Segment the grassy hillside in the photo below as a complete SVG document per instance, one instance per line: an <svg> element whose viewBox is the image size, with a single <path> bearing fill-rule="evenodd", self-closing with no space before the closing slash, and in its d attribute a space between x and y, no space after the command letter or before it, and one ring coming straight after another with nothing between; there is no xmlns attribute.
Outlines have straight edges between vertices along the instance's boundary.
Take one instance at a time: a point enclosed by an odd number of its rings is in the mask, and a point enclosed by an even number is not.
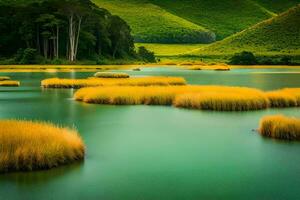
<svg viewBox="0 0 300 200"><path fill-rule="evenodd" d="M273 13L267 11L253 2L248 0L208 0L187 0L183 1L175 0L163 0L165 1L157 0L151 0L158 5L165 9L174 14L197 24L199 24L211 30L216 33L218 39L222 39L233 34L242 30L263 20L267 19L271 17Z"/></svg>
<svg viewBox="0 0 300 200"><path fill-rule="evenodd" d="M215 38L213 34L207 32L210 32L203 27L181 18L168 12L160 7L142 0L93 0L93 2L99 6L107 9L113 13L120 16L127 21L133 30L134 38L135 36L136 41L143 42L177 43L208 43L214 41Z"/></svg>
<svg viewBox="0 0 300 200"><path fill-rule="evenodd" d="M230 37L222 41L209 45L205 47L201 48L193 53L195 55L228 55L243 51L250 51L260 55L291 54L289 55L295 54L300 55L300 3L299 5L273 18L260 23L256 25Z"/></svg>
<svg viewBox="0 0 300 200"><path fill-rule="evenodd" d="M155 52L155 55L159 57L166 56L172 56L186 53L202 47L208 44L168 44L150 43L135 43L136 47L144 46L145 47L149 50Z"/></svg>
<svg viewBox="0 0 300 200"><path fill-rule="evenodd" d="M138 41L143 42L175 43L182 42L190 43L192 37L194 44L197 37L203 31L209 30L213 32L217 35L217 39L220 40L226 37L243 30L257 23L272 17L281 12L297 4L300 0L208 0L133 0L93 0L96 4L109 10L113 13L119 15L129 23L133 30L133 32Z"/></svg>
<svg viewBox="0 0 300 200"><path fill-rule="evenodd" d="M300 0L252 0L254 1L260 5L273 12L279 13L283 12L296 5L300 3Z"/></svg>

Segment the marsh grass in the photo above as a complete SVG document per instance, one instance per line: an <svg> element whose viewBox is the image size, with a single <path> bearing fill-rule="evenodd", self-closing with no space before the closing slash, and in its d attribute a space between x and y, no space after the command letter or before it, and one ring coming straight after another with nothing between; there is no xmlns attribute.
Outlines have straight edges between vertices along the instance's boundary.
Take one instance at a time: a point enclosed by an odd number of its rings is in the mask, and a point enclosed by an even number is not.
<svg viewBox="0 0 300 200"><path fill-rule="evenodd" d="M14 120L0 120L0 172L19 171L29 171L43 169L47 169L84 159L85 147L80 137L76 131L72 129L58 127L49 123Z"/></svg>
<svg viewBox="0 0 300 200"><path fill-rule="evenodd" d="M230 111L240 111L264 109L268 107L268 100L262 91L249 88L217 86L170 86L166 87L153 86L149 87L104 87L84 88L77 91L74 96L76 100L88 103L122 105L138 105L142 104L151 105L173 105L178 107L207 110Z"/></svg>
<svg viewBox="0 0 300 200"><path fill-rule="evenodd" d="M292 140L300 140L300 119L293 118L287 117L280 115L276 115L274 116L267 116L262 119L261 118L259 129L260 134L266 137L277 138L275 139Z"/></svg>
<svg viewBox="0 0 300 200"><path fill-rule="evenodd" d="M20 86L20 82L19 81L7 80L5 81L0 81L0 88L1 86L4 87L19 87Z"/></svg>
<svg viewBox="0 0 300 200"><path fill-rule="evenodd" d="M268 92L266 94L267 96L270 101L271 107L291 107L300 106L300 88L286 88L280 90Z"/></svg>
<svg viewBox="0 0 300 200"><path fill-rule="evenodd" d="M217 93L209 92L201 94L185 94L177 96L173 104L177 107L196 109L204 110L227 111L240 111L259 110L268 108L269 103L267 97L262 93L256 92L252 92L248 93L241 90L240 92L226 93Z"/></svg>
<svg viewBox="0 0 300 200"><path fill-rule="evenodd" d="M112 78L100 78L78 79L62 79L56 78L46 79L41 82L42 87L47 88L79 88L85 87L108 86L148 86L157 85L161 86L178 85L184 85L187 83L186 82L183 78L179 77L142 77L138 78L119 78L118 79Z"/></svg>
<svg viewBox="0 0 300 200"><path fill-rule="evenodd" d="M129 78L131 77L127 74L125 73L107 72L98 72L94 74L94 77L101 78Z"/></svg>
<svg viewBox="0 0 300 200"><path fill-rule="evenodd" d="M0 81L6 81L12 79L10 77L4 76L0 76Z"/></svg>
<svg viewBox="0 0 300 200"><path fill-rule="evenodd" d="M193 65L186 68L186 69L191 70L207 70L222 71L229 71L231 70L229 66L223 64L219 64L217 65Z"/></svg>

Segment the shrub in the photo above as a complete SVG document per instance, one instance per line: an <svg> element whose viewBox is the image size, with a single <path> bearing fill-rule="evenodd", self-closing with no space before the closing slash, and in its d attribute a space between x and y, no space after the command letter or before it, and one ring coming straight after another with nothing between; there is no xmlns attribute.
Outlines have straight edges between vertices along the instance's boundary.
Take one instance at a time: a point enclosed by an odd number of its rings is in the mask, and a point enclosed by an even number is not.
<svg viewBox="0 0 300 200"><path fill-rule="evenodd" d="M237 65L253 65L257 64L257 60L256 58L252 52L243 51L243 52L235 54L230 60L230 64Z"/></svg>
<svg viewBox="0 0 300 200"><path fill-rule="evenodd" d="M267 116L263 118L260 122L259 130L260 134L264 136L278 139L289 140L299 140L300 138L300 119L293 118L289 118L281 115L276 115L274 116Z"/></svg>
<svg viewBox="0 0 300 200"><path fill-rule="evenodd" d="M155 57L154 52L152 52L148 50L143 46L140 46L138 49L138 55L140 58L142 60L146 62L150 62L151 63L156 62L156 61Z"/></svg>
<svg viewBox="0 0 300 200"><path fill-rule="evenodd" d="M36 63L37 55L37 51L36 49L28 48L24 50L23 53L22 58L20 62L20 64L34 64Z"/></svg>
<svg viewBox="0 0 300 200"><path fill-rule="evenodd" d="M49 123L12 120L0 120L0 172L19 171L29 171L43 169L47 169L84 159L85 147L81 139L78 135L77 131L67 128L60 128Z"/></svg>

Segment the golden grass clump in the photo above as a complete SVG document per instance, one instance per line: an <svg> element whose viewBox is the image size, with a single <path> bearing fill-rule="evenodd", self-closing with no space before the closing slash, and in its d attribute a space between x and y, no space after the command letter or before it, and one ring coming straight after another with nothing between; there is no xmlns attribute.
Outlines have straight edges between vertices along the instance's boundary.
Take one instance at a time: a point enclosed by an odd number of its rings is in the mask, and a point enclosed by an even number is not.
<svg viewBox="0 0 300 200"><path fill-rule="evenodd" d="M271 107L291 107L300 106L300 88L285 88L287 89L283 89L275 91L267 92L266 94L270 101Z"/></svg>
<svg viewBox="0 0 300 200"><path fill-rule="evenodd" d="M262 91L256 89L235 87L215 86L172 86L164 87L152 86L150 87L104 87L84 88L77 91L74 96L76 100L88 103L122 105L136 105L140 104L155 105L173 105L179 107L210 110L229 111L240 111L264 109L268 107L268 100Z"/></svg>
<svg viewBox="0 0 300 200"><path fill-rule="evenodd" d="M43 169L48 169L81 160L84 158L85 152L85 147L81 139L76 131L68 128L60 128L51 124L42 122L23 121L15 120L0 120L0 172L21 171L29 171Z"/></svg>
<svg viewBox="0 0 300 200"><path fill-rule="evenodd" d="M150 86L157 85L161 86L178 85L184 85L187 83L186 82L183 78L179 77L138 77L134 78L124 78L126 79L121 78L117 79L111 78L100 78L78 79L62 79L56 78L46 79L42 81L41 85L45 88L80 88L85 87L108 86Z"/></svg>
<svg viewBox="0 0 300 200"><path fill-rule="evenodd" d="M12 79L10 77L4 76L0 76L0 81L6 81Z"/></svg>
<svg viewBox="0 0 300 200"><path fill-rule="evenodd" d="M293 107L297 106L297 99L292 95L288 93L281 91L271 91L266 93L267 97L268 98L270 102L270 106L273 107Z"/></svg>
<svg viewBox="0 0 300 200"><path fill-rule="evenodd" d="M107 72L106 72L98 72L94 74L94 77L101 78L130 78L130 76L128 74L124 73Z"/></svg>
<svg viewBox="0 0 300 200"><path fill-rule="evenodd" d="M5 87L19 87L20 86L20 82L18 81L6 80L8 81L0 81L0 86Z"/></svg>
<svg viewBox="0 0 300 200"><path fill-rule="evenodd" d="M264 136L278 139L289 140L300 140L300 119L293 118L287 117L280 115L277 115L273 116L267 116L263 118L260 122L259 130L260 134Z"/></svg>
<svg viewBox="0 0 300 200"><path fill-rule="evenodd" d="M257 110L266 109L268 106L268 100L263 93L252 92L247 94L242 91L235 93L222 93L210 92L201 94L185 94L177 96L174 102L175 107L179 107L197 109L205 110L226 111L242 111Z"/></svg>

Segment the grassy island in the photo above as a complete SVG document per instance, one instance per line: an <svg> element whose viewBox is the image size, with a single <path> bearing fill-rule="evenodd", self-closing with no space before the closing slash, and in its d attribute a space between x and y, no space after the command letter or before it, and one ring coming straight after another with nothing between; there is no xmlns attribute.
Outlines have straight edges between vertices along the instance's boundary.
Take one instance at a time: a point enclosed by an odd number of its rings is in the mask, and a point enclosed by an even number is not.
<svg viewBox="0 0 300 200"><path fill-rule="evenodd" d="M1 86L4 87L19 87L20 86L20 82L19 81L7 80L3 80L5 81L0 81L0 88Z"/></svg>
<svg viewBox="0 0 300 200"><path fill-rule="evenodd" d="M12 79L10 77L4 76L0 76L0 81L6 81Z"/></svg>
<svg viewBox="0 0 300 200"><path fill-rule="evenodd" d="M186 81L182 78L178 77L139 77L141 78L135 77L137 78L117 78L119 79L111 78L100 78L78 79L62 79L56 78L46 79L42 81L41 85L45 88L80 88L84 87L107 86L145 86L158 85L162 86L175 85L185 85Z"/></svg>
<svg viewBox="0 0 300 200"><path fill-rule="evenodd" d="M94 77L99 78L130 78L130 76L128 74L124 73L107 72L98 72L96 73L95 73Z"/></svg>
<svg viewBox="0 0 300 200"><path fill-rule="evenodd" d="M76 130L65 128L61 128L51 124L42 122L23 121L15 120L0 120L0 172L21 171L29 171L43 169L48 169L84 159L85 147Z"/></svg>
<svg viewBox="0 0 300 200"><path fill-rule="evenodd" d="M280 115L276 115L274 116L267 116L262 119L260 123L259 131L261 135L268 137L277 139L290 140L300 140L300 119L293 118Z"/></svg>
<svg viewBox="0 0 300 200"><path fill-rule="evenodd" d="M152 105L173 105L179 107L210 110L231 111L238 111L251 110L264 109L268 107L269 103L268 99L262 91L249 88L217 86L171 86L165 87L153 86L151 87L97 87L83 88L76 92L74 96L76 100L91 103L102 104L125 105L137 105L141 104Z"/></svg>

